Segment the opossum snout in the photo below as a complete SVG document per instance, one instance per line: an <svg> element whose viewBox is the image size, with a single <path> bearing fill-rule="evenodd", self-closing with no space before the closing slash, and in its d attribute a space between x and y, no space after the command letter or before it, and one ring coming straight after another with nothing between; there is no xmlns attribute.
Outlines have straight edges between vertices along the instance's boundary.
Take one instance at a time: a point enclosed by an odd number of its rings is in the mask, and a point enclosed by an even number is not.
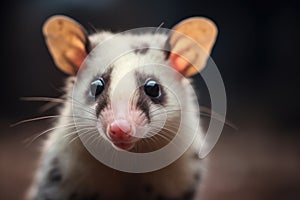
<svg viewBox="0 0 300 200"><path fill-rule="evenodd" d="M131 138L133 134L133 130L131 125L127 120L119 119L120 120L115 120L110 124L108 132L111 139L115 142L119 142L123 141L125 142L131 139Z"/></svg>
<svg viewBox="0 0 300 200"><path fill-rule="evenodd" d="M128 150L132 149L135 145L136 139L134 139L134 130L133 126L128 120L124 119L114 119L110 124L108 128L108 136L110 140L113 144L116 147L123 150Z"/></svg>

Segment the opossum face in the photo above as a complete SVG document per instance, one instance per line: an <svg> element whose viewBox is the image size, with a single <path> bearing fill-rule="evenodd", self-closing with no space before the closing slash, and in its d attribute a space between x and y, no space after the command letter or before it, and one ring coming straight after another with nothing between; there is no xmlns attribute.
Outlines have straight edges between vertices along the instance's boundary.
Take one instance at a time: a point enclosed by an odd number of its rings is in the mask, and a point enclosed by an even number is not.
<svg viewBox="0 0 300 200"><path fill-rule="evenodd" d="M44 33L47 39L47 43L57 65L62 71L77 76L72 96L74 117L79 129L88 125L88 133L109 143L117 149L140 152L154 151L169 143L176 134L180 125L185 105L194 103L190 97L189 81L185 78L196 73L205 66L205 62L215 40L216 34L216 28L212 22L203 18L194 18L184 21L173 29L181 33L168 35L155 33L141 34L122 34L117 37L110 33L99 33L88 37L80 25L66 17L57 16L48 20L44 27ZM109 40L113 40L112 45L107 45ZM189 37L184 37L185 33Z"/></svg>
<svg viewBox="0 0 300 200"><path fill-rule="evenodd" d="M164 50L154 49L150 48L153 42L163 45L168 38L164 35L130 36L129 35L120 36L122 45L127 45L129 49L128 53L119 57L108 65L102 65L105 52L95 47L84 63L82 69L78 72L73 97L81 102L81 106L89 108L92 112L75 111L82 117L95 119L98 133L102 138L111 143L116 149L129 150L137 152L153 151L167 144L175 135L181 120L181 107L188 103L185 97L189 95L187 89L188 81L176 70L171 67Z"/></svg>

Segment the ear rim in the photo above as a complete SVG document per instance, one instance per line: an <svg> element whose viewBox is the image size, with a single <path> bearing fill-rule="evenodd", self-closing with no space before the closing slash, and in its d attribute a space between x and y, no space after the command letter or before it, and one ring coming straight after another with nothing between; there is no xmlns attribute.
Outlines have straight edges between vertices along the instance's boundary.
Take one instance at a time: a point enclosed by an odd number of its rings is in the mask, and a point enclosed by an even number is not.
<svg viewBox="0 0 300 200"><path fill-rule="evenodd" d="M212 38L214 38L212 41L212 45L209 52L208 52L209 54L212 50L216 41L218 36L218 31L219 33L217 26L217 24L211 19L207 17L201 16L202 17L198 16L193 16L195 17L190 17L181 21L172 28L172 30L178 32L182 34L186 34L179 31L175 30L175 28L181 26L179 25L185 24L191 21L198 20L203 20L212 27L213 33L214 31L213 35L216 36ZM191 39L196 41L197 42L196 40L188 35L187 36Z"/></svg>
<svg viewBox="0 0 300 200"><path fill-rule="evenodd" d="M71 31L76 37L80 41L81 41L84 46L81 53L82 53L83 61L85 57L86 57L90 50L90 43L86 29L79 23L75 20L65 15L54 15L50 17L44 22L44 23L42 27L42 31L47 47L56 66L61 71L69 75L76 75L76 74L79 69L82 62L79 64L75 64L69 59L67 55L69 53L66 51L60 52L61 54L62 55L58 55L56 50L57 48L53 46L49 40L49 39L57 37L57 36L62 33L55 33L50 30L62 22L67 23L67 29L71 29L68 27L73 26L70 28L76 29L76 32ZM62 60L63 60L64 64L62 64ZM62 51L62 49L57 50ZM64 66L61 65L66 65Z"/></svg>
<svg viewBox="0 0 300 200"><path fill-rule="evenodd" d="M190 17L181 21L174 26L173 26L172 30L180 35L184 35L185 37L189 38L190 41L193 41L205 52L206 56L205 60L201 66L200 67L196 67L192 65L186 57L180 55L175 53L172 53L172 46L170 43L172 39L172 35L171 34L166 43L166 46L169 45L171 52L165 57L171 61L172 65L176 62L176 58L180 58L178 62L185 63L187 65L183 68L179 66L174 68L179 71L182 75L186 77L190 77L198 73L204 69L210 56L213 49L218 36L218 29L216 24L212 19L202 16L193 16L195 17ZM197 25L197 21L199 23L205 23L211 33L210 40L206 41L205 45L201 44L197 39L196 37L193 37L193 34L187 33L189 31L181 30L183 26L183 29L190 28L193 26ZM175 38L175 41L174 45L176 45L176 40ZM200 32L198 31L194 31L195 33ZM192 26L191 23L195 23ZM200 30L203 31L204 29Z"/></svg>

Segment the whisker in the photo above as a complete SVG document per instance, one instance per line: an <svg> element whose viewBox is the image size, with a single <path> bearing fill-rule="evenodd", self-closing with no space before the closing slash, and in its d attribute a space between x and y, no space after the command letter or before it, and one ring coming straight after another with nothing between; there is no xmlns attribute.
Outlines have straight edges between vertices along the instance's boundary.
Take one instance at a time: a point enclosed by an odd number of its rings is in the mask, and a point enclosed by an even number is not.
<svg viewBox="0 0 300 200"><path fill-rule="evenodd" d="M10 127L14 127L22 124L30 122L37 121L45 119L60 118L65 118L63 117L69 118L67 117L71 118L75 118L82 119L90 120L96 122L98 121L96 119L88 118L77 116L72 116L56 115L48 115L50 116L45 116L39 117L28 119L22 120L13 124L10 125Z"/></svg>
<svg viewBox="0 0 300 200"><path fill-rule="evenodd" d="M65 101L65 100L60 98L44 97L21 97L20 100L25 101L44 101L51 102L60 103L64 103Z"/></svg>
<svg viewBox="0 0 300 200"><path fill-rule="evenodd" d="M97 131L94 131L88 134L92 135L87 139L87 143L90 142L88 141L92 139L92 142L91 140L90 145L92 145L97 141L103 139L98 133Z"/></svg>
<svg viewBox="0 0 300 200"><path fill-rule="evenodd" d="M196 128L193 126L189 126L188 124L180 122L182 123L179 124L178 122L166 121L167 122L163 125L165 126L167 125L172 126L173 124L173 127L178 129L180 126L183 126L190 129L194 130ZM158 127L158 128L162 128L160 123L156 123L158 122L162 122L159 120L153 120L151 124L151 126Z"/></svg>
<svg viewBox="0 0 300 200"><path fill-rule="evenodd" d="M78 133L78 134L78 135L71 140L70 140L68 144L69 144L69 145L81 136L79 134L83 134L91 133L89 132L94 131L94 129L87 129L87 131L83 133Z"/></svg>
<svg viewBox="0 0 300 200"><path fill-rule="evenodd" d="M61 115L51 115L49 116L45 116L39 117L28 119L22 120L13 124L10 125L10 127L14 127L24 123L36 121L46 119L56 118L60 116Z"/></svg>
<svg viewBox="0 0 300 200"><path fill-rule="evenodd" d="M170 110L166 109L161 112L155 111L159 113L159 114L162 113L160 114L175 112L180 112L195 113L199 113L199 112L192 110L177 109L168 109ZM155 113L154 111L153 113Z"/></svg>
<svg viewBox="0 0 300 200"><path fill-rule="evenodd" d="M99 134L96 133L99 133L95 131L95 134L94 134L96 137L91 143L92 146L95 142L99 143L99 142L104 140L103 136L102 138Z"/></svg>
<svg viewBox="0 0 300 200"><path fill-rule="evenodd" d="M233 123L226 119L225 121L221 119L223 118L220 114L213 112L209 113L205 112L201 112L201 111L199 112L200 116L202 116L215 119L219 121L224 123L226 125L236 130L238 130L237 125L236 127ZM198 113L195 111L190 110L176 109L171 109L173 110L168 110L161 112L156 112L158 113L153 112L152 115L152 117L154 117L168 113L176 112L178 111L188 113L186 112L193 113Z"/></svg>
<svg viewBox="0 0 300 200"><path fill-rule="evenodd" d="M86 137L84 138L89 137L86 139L84 139L84 143L87 144L88 144L88 143L91 138L92 137L96 134L94 133L98 133L94 130L96 129L90 129L89 131L85 133L81 133L82 136L80 137Z"/></svg>
<svg viewBox="0 0 300 200"><path fill-rule="evenodd" d="M156 136L161 138L165 140L165 141L169 143L169 142L174 144L174 142L169 138L164 135L160 134L156 134L154 137Z"/></svg>
<svg viewBox="0 0 300 200"><path fill-rule="evenodd" d="M76 125L73 123L72 123L65 125L61 126L57 126L46 130L41 133L37 134L39 135L33 136L31 137L33 137L28 143L26 146L28 147L37 139L43 135L49 132L56 130L56 129L65 128L66 128L67 131L67 129L76 128Z"/></svg>
<svg viewBox="0 0 300 200"><path fill-rule="evenodd" d="M92 115L93 116L95 116L96 113L95 110L91 111L86 109L87 108L81 105L75 105L77 106L72 108L75 109L80 109ZM88 108L90 109L89 106Z"/></svg>
<svg viewBox="0 0 300 200"><path fill-rule="evenodd" d="M150 141L154 144L157 149L160 147L159 144L159 139L156 137L150 137L149 140L145 140L145 142L149 143L151 145L149 141Z"/></svg>
<svg viewBox="0 0 300 200"><path fill-rule="evenodd" d="M169 132L173 134L175 133L175 136L177 134L176 130L170 129L174 127L171 127L165 126L161 128L159 127L151 126L151 128L152 128L159 131L157 134L159 134L159 133L164 131L164 130Z"/></svg>
<svg viewBox="0 0 300 200"><path fill-rule="evenodd" d="M45 97L21 97L20 99L24 101L45 101L49 102L52 104L47 104L42 107L41 110L42 111L44 111L52 107L55 106L56 102L57 104L60 103L71 103L67 101L70 100L74 101L72 102L78 105L85 106L85 105L80 102L72 97L73 96L64 96L68 99L66 99L61 98ZM84 107L86 112L88 112L87 108L90 109L91 113L91 114L95 114L93 113L92 112L94 111L93 109L88 107ZM52 103L55 103L54 105Z"/></svg>
<svg viewBox="0 0 300 200"><path fill-rule="evenodd" d="M157 33L159 30L164 24L164 22L161 22L161 23L156 29L154 33Z"/></svg>
<svg viewBox="0 0 300 200"><path fill-rule="evenodd" d="M76 136L71 140L68 142L68 146L69 145L74 141L80 137L78 135Z"/></svg>
<svg viewBox="0 0 300 200"><path fill-rule="evenodd" d="M83 103L76 99L72 96L67 96L69 99L76 103L78 104L76 105L87 106L83 104ZM90 111L94 111L95 110L89 107L86 108L90 109Z"/></svg>
<svg viewBox="0 0 300 200"><path fill-rule="evenodd" d="M44 112L58 105L59 103L54 102L50 102L48 103L47 103L39 108L39 112L43 113Z"/></svg>
<svg viewBox="0 0 300 200"><path fill-rule="evenodd" d="M63 135L65 136L62 136L66 138L75 134L77 134L81 131L85 130L89 130L94 129L92 130L96 129L92 126L90 125L81 125L80 128L80 130L76 130L70 133ZM75 129L77 127L76 125Z"/></svg>

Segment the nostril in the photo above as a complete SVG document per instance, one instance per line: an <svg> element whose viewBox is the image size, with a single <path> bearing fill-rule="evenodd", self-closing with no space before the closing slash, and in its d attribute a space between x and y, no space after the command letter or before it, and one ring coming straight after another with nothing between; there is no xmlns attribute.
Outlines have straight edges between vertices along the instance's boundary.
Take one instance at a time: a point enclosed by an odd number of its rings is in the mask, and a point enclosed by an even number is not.
<svg viewBox="0 0 300 200"><path fill-rule="evenodd" d="M110 129L110 134L112 135L116 135L116 132Z"/></svg>
<svg viewBox="0 0 300 200"><path fill-rule="evenodd" d="M114 135L121 134L125 134L125 133L122 129L117 126L110 126L110 134Z"/></svg>

